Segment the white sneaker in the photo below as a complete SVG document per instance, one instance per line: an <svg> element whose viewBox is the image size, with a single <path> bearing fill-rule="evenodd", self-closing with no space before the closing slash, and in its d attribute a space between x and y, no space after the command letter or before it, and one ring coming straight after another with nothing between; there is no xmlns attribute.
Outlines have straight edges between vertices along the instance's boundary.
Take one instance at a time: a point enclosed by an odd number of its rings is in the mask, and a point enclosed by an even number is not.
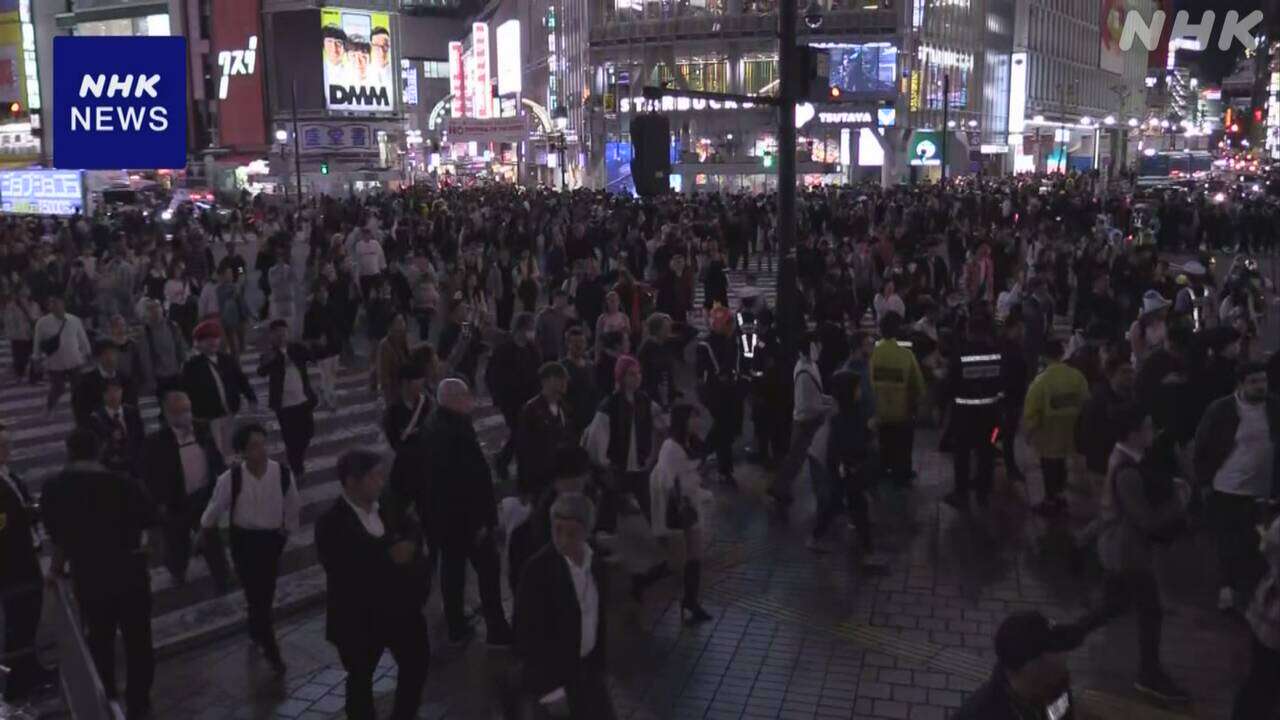
<svg viewBox="0 0 1280 720"><path fill-rule="evenodd" d="M1227 612L1235 609L1235 597L1234 590L1229 587L1221 587L1219 593L1217 606L1219 611Z"/></svg>

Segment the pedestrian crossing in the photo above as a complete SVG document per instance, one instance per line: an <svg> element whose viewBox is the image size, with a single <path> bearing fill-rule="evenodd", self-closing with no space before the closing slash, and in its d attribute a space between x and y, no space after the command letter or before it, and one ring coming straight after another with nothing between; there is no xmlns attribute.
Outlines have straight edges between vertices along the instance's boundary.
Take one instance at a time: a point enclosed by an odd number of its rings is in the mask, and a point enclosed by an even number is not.
<svg viewBox="0 0 1280 720"><path fill-rule="evenodd" d="M315 433L307 455L305 476L298 481L302 504L300 530L289 538L281 562L281 588L295 581L310 587L316 587L315 521L341 493L335 470L339 455L355 446L389 452L381 428L383 408L380 394L370 391L368 367L341 367L337 384L338 406L334 411L316 410ZM50 416L43 410L49 385L14 384L9 343L0 339L0 419L9 429L11 449L10 467L22 477L37 496L44 482L65 465L65 439L74 427L67 390ZM164 647L167 632L175 637L190 635L193 623L212 622L230 609L243 612L237 595L219 596L202 558L192 561L184 584L178 585L158 563L152 569L153 610L157 646ZM259 421L268 429L271 458L284 462L284 448L275 415L266 409L267 379L255 375L261 352L251 347L241 356L241 364L260 402L258 413L243 409L236 421ZM477 432L487 452L495 452L506 438L505 422L488 397L479 397L474 417ZM776 299L776 275L766 272L749 279L744 271L730 271L730 306L736 308L750 284L772 305ZM138 406L148 433L157 429L161 410L154 395L139 398ZM702 288L699 282L694 296L697 309L702 307ZM696 312L695 324L705 328L705 314ZM312 384L319 385L318 371L312 369Z"/></svg>

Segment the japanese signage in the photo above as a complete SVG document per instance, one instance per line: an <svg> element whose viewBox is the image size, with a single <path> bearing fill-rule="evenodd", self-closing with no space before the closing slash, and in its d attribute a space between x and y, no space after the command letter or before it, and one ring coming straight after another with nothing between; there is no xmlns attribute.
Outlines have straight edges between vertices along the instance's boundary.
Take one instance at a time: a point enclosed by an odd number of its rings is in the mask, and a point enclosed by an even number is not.
<svg viewBox="0 0 1280 720"><path fill-rule="evenodd" d="M211 38L217 83L219 143L225 147L258 147L267 145L262 65L258 54L260 39L261 0L225 0L213 4Z"/></svg>
<svg viewBox="0 0 1280 720"><path fill-rule="evenodd" d="M507 117L486 119L468 118L452 118L447 122L446 131L450 142L517 142L527 138L527 134L524 117Z"/></svg>
<svg viewBox="0 0 1280 720"><path fill-rule="evenodd" d="M402 99L405 105L412 105L416 106L419 102L418 97L418 75L416 65L407 60L401 60Z"/></svg>
<svg viewBox="0 0 1280 720"><path fill-rule="evenodd" d="M491 117L492 102L490 80L490 68L489 27L487 23L476 22L472 26L472 44L471 53L474 70L474 87L473 91L474 107L474 118L485 119Z"/></svg>
<svg viewBox="0 0 1280 720"><path fill-rule="evenodd" d="M303 124L300 129L301 152L305 155L310 154L371 153L377 151L377 141L374 133L369 125L348 123L344 124Z"/></svg>
<svg viewBox="0 0 1280 720"><path fill-rule="evenodd" d="M513 19L500 24L496 30L497 70L497 88L499 96L518 93L522 91L522 67L520 31L519 21Z"/></svg>
<svg viewBox="0 0 1280 720"><path fill-rule="evenodd" d="M15 170L11 171L0 171L0 212L20 214L71 215L81 210L83 203L81 172L72 170Z"/></svg>
<svg viewBox="0 0 1280 720"><path fill-rule="evenodd" d="M449 75L451 99L450 104L450 117L463 117L466 112L466 70L463 60L463 44L458 41L449 42L448 49Z"/></svg>
<svg viewBox="0 0 1280 720"><path fill-rule="evenodd" d="M910 75L909 108L910 112L917 112L921 110L922 106L922 74L920 70L913 70Z"/></svg>
<svg viewBox="0 0 1280 720"><path fill-rule="evenodd" d="M393 71L390 23L388 14L327 8L321 11L323 46L323 69L326 106L329 110L365 113L386 113L394 111L394 93L395 75Z"/></svg>
<svg viewBox="0 0 1280 720"><path fill-rule="evenodd" d="M65 169L186 168L187 45L184 37L118 37L60 36L54 37L54 166Z"/></svg>

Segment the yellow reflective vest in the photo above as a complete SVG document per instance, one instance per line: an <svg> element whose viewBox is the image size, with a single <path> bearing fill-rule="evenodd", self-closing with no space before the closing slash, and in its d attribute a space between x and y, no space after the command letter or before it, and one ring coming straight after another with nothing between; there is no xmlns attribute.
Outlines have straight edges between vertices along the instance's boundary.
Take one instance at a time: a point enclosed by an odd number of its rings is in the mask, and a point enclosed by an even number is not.
<svg viewBox="0 0 1280 720"><path fill-rule="evenodd" d="M910 421L914 418L920 399L924 392L924 380L917 360L911 349L901 345L893 339L884 339L877 343L870 357L870 373L876 399L876 417L881 424L896 424Z"/></svg>
<svg viewBox="0 0 1280 720"><path fill-rule="evenodd" d="M1053 362L1031 382L1025 402L1023 424L1041 457L1052 459L1068 458L1075 450L1075 430L1078 416L1089 395L1088 382L1081 372L1061 362Z"/></svg>

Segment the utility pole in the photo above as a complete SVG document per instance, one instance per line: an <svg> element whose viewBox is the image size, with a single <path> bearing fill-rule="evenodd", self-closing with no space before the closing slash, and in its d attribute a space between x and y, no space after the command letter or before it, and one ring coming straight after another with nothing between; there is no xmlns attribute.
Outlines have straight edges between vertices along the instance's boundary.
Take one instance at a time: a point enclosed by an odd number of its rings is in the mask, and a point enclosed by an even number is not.
<svg viewBox="0 0 1280 720"><path fill-rule="evenodd" d="M302 182L300 159L300 147L296 95L296 78L293 78L291 86L291 103L294 147L296 183L298 210L301 211L303 205Z"/></svg>
<svg viewBox="0 0 1280 720"><path fill-rule="evenodd" d="M944 73L943 78L943 119L941 157L941 181L944 186L948 175L948 150L950 135L949 106L950 86L950 77L949 73Z"/></svg>
<svg viewBox="0 0 1280 720"><path fill-rule="evenodd" d="M797 91L797 0L780 0L778 15L779 63L780 83L778 109L778 163L777 180L778 202L778 242L780 257L778 272L779 304L778 318L785 355L783 361L789 361L805 328L795 326L798 313L795 248L797 229L796 204L796 142L795 111Z"/></svg>

